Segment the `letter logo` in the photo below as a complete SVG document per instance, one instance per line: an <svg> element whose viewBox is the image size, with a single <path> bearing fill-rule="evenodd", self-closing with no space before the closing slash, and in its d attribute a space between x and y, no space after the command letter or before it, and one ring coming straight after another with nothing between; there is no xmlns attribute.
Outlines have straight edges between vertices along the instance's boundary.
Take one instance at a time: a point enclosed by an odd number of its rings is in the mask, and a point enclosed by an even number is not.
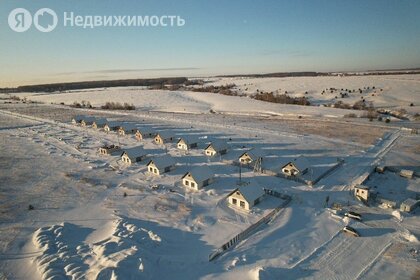
<svg viewBox="0 0 420 280"><path fill-rule="evenodd" d="M49 32L53 31L56 27L58 22L58 18L56 13L51 9L47 8L42 8L35 13L34 18L34 25L39 31L44 32Z"/></svg>
<svg viewBox="0 0 420 280"><path fill-rule="evenodd" d="M16 32L24 32L28 30L31 27L32 23L32 17L29 11L25 9L21 8L16 8L10 12L8 19L8 23L11 29Z"/></svg>

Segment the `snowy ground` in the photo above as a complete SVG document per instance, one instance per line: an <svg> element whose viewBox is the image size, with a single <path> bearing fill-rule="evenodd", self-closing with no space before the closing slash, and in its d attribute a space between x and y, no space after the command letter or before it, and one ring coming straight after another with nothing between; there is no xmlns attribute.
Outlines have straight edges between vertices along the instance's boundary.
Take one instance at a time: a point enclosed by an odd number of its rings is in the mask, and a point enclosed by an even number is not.
<svg viewBox="0 0 420 280"><path fill-rule="evenodd" d="M135 99L139 108L164 109L170 111L170 102L186 101L172 111L183 111L181 107L192 106L183 113L146 112L139 109L135 112L104 112L80 110L51 105L5 104L0 105L0 210L0 278L17 279L167 279L169 274L171 279L294 279L298 278L331 279L408 279L418 271L420 243L419 210L408 215L391 210L365 207L350 196L349 188L376 164L419 167L420 157L414 151L418 150L419 137L399 130L396 125L387 127L367 122L337 123L347 129L333 134L332 121L321 117L331 112L323 111L302 121L269 117L265 114L272 111L271 104L263 103L262 115L256 108L254 116L245 116L222 96L212 95L217 101L209 104L195 99L185 99L186 94L174 95L174 100L161 100L162 96L151 92L144 95L154 99L153 105L145 103L145 99ZM262 147L275 157L306 156L319 163L335 161L339 157L345 160L345 164L312 188L296 182L243 170L243 181L258 181L263 186L292 195L292 203L272 222L213 262L208 262L208 255L229 239L259 219L280 201L270 197L249 213L234 210L226 205L225 196L237 186L238 168L220 161L234 158L245 147ZM221 158L207 159L202 153L203 145L187 154L177 151L173 144L158 147L149 139L139 142L132 136L118 137L113 133L69 125L70 117L78 113L87 113L122 120L127 120L158 130L169 130L178 135L195 134L208 141L218 138L231 139L229 153ZM153 155L171 154L178 162L175 170L159 178L147 174L144 162L125 167L116 157L98 155L97 150L103 143L119 143L123 146L143 145ZM207 164L216 174L216 182L199 192L186 191L179 183L180 177L192 167ZM333 215L324 207L327 195L334 202L342 203L346 208L363 213L363 222L357 222ZM58 102L66 98L72 103L75 93L38 96L49 102ZM339 230L348 223L360 232L362 237L356 238L345 235ZM227 106L224 114L200 114L215 106ZM408 183L407 192L420 192L417 178ZM86 100L105 93L90 92L80 97ZM276 112L288 111L290 107L276 105ZM109 97L98 96L100 102ZM152 189L151 185L160 185L159 189ZM163 108L156 108L159 99ZM371 182L384 179L373 177ZM331 129L329 133L318 131ZM35 210L27 210L30 204ZM392 184L401 179L396 177Z"/></svg>

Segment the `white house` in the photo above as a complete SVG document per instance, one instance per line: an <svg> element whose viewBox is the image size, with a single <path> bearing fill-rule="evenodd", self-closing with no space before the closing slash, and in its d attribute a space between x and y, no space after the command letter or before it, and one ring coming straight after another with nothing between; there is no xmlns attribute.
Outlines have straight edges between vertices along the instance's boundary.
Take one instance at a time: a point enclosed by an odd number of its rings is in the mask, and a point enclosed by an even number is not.
<svg viewBox="0 0 420 280"><path fill-rule="evenodd" d="M110 155L120 150L120 147L113 144L111 145L105 145L99 148L99 153L102 155Z"/></svg>
<svg viewBox="0 0 420 280"><path fill-rule="evenodd" d="M401 203L400 208L401 211L406 212L410 212L416 209L420 204L420 200L415 200L411 198L409 198L407 199Z"/></svg>
<svg viewBox="0 0 420 280"><path fill-rule="evenodd" d="M249 164L253 162L257 161L261 159L266 155L265 151L262 150L258 148L254 148L241 154L239 158L239 162L243 164Z"/></svg>
<svg viewBox="0 0 420 280"><path fill-rule="evenodd" d="M164 144L168 142L172 142L175 138L175 137L171 132L167 131L162 131L158 133L157 133L154 139L154 142L157 144Z"/></svg>
<svg viewBox="0 0 420 280"><path fill-rule="evenodd" d="M359 198L365 201L367 201L369 200L370 192L370 188L366 186L360 185L358 185L354 187L354 196L355 194L356 198Z"/></svg>
<svg viewBox="0 0 420 280"><path fill-rule="evenodd" d="M130 123L122 123L118 129L119 136L120 135L134 134L136 132L137 128L134 124Z"/></svg>
<svg viewBox="0 0 420 280"><path fill-rule="evenodd" d="M246 185L248 186L243 186L236 189L228 195L228 203L232 206L240 209L249 210L263 199L265 194L263 188L257 185Z"/></svg>
<svg viewBox="0 0 420 280"><path fill-rule="evenodd" d="M154 136L154 132L150 129L144 128L137 128L135 132L135 138L140 141L141 140L143 140L145 138L150 138Z"/></svg>
<svg viewBox="0 0 420 280"><path fill-rule="evenodd" d="M120 122L112 121L108 121L104 126L104 131L108 132L112 131L116 131L120 128L121 124Z"/></svg>
<svg viewBox="0 0 420 280"><path fill-rule="evenodd" d="M105 128L103 127L107 124L108 120L105 118L98 118L92 123L92 127L96 129L101 128Z"/></svg>
<svg viewBox="0 0 420 280"><path fill-rule="evenodd" d="M211 169L207 166L201 166L194 168L189 172L186 173L182 178L182 184L187 187L197 190L198 190L210 184L214 181L214 174Z"/></svg>
<svg viewBox="0 0 420 280"><path fill-rule="evenodd" d="M174 169L175 169L175 164L176 164L173 158L167 155L160 157L158 157L151 159L147 165L147 168L149 172L155 175L160 175L164 173L168 172Z"/></svg>
<svg viewBox="0 0 420 280"><path fill-rule="evenodd" d="M177 143L177 148L181 150L188 150L193 148L197 148L199 142L199 138L198 137L187 135L189 136L185 136L179 139Z"/></svg>
<svg viewBox="0 0 420 280"><path fill-rule="evenodd" d="M121 155L121 160L125 163L130 164L144 160L147 156L148 155L146 150L141 146L136 146L138 147L135 147L124 149L122 154Z"/></svg>
<svg viewBox="0 0 420 280"><path fill-rule="evenodd" d="M299 176L305 174L308 170L310 166L310 165L309 161L305 158L301 156L289 162L281 167L281 169L282 173L288 176Z"/></svg>
<svg viewBox="0 0 420 280"><path fill-rule="evenodd" d="M226 142L219 140L217 141L213 141L206 147L204 151L206 156L213 156L217 154L222 155L227 153L227 151L228 147Z"/></svg>

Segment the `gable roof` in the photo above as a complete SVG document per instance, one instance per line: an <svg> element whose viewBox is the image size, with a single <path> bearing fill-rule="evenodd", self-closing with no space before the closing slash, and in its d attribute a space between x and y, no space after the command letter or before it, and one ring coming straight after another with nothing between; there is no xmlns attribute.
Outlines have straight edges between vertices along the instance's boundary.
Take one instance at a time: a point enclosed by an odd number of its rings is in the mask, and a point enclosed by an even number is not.
<svg viewBox="0 0 420 280"><path fill-rule="evenodd" d="M203 166L199 166L194 168L189 172L188 172L181 178L185 178L188 174L192 174L191 175L196 182L202 182L214 177L214 173L212 171L208 166L204 165Z"/></svg>
<svg viewBox="0 0 420 280"><path fill-rule="evenodd" d="M298 169L302 171L308 169L311 165L307 159L308 158L306 158L302 156L297 157L299 158L294 159L294 161L292 162Z"/></svg>
<svg viewBox="0 0 420 280"><path fill-rule="evenodd" d="M247 154L254 160L259 159L257 158L261 158L265 156L266 156L266 152L263 150L259 148L254 148L252 149L247 151L243 153L240 157L245 156L243 155Z"/></svg>
<svg viewBox="0 0 420 280"><path fill-rule="evenodd" d="M96 120L95 117L90 116L86 116L80 121L84 121L87 125L88 124L92 123Z"/></svg>
<svg viewBox="0 0 420 280"><path fill-rule="evenodd" d="M186 135L182 137L178 140L178 144L181 140L182 141L189 145L192 144L198 143L199 142L199 138L195 136L191 135Z"/></svg>
<svg viewBox="0 0 420 280"><path fill-rule="evenodd" d="M108 121L106 124L107 126L111 128L115 128L121 126L121 122L115 121Z"/></svg>
<svg viewBox="0 0 420 280"><path fill-rule="evenodd" d="M231 194L232 194L237 191L239 191L242 195L248 202L252 202L261 197L265 194L265 193L262 187L261 187L257 184L250 184L252 185L242 186L234 190Z"/></svg>
<svg viewBox="0 0 420 280"><path fill-rule="evenodd" d="M169 131L161 131L157 133L156 136L160 136L162 139L166 139L173 138L175 137L173 133Z"/></svg>
<svg viewBox="0 0 420 280"><path fill-rule="evenodd" d="M135 124L131 123L123 123L120 125L121 126L119 127L125 131L131 131L136 129L137 127L136 128Z"/></svg>
<svg viewBox="0 0 420 280"><path fill-rule="evenodd" d="M140 127L138 127L134 128L142 134L152 134L154 132L152 128Z"/></svg>
<svg viewBox="0 0 420 280"><path fill-rule="evenodd" d="M226 142L221 140L215 140L217 141L212 141L206 148L206 150L211 147L217 152L225 150L227 150L228 147Z"/></svg>
<svg viewBox="0 0 420 280"><path fill-rule="evenodd" d="M175 165L175 161L171 156L165 155L164 156L152 158L147 165L148 166L152 164L153 164L160 170L162 170L168 167Z"/></svg>
<svg viewBox="0 0 420 280"><path fill-rule="evenodd" d="M138 157L142 157L147 155L147 151L141 146L135 146L137 147L133 147L124 149L122 154L121 155L121 156L124 155L125 152L130 159L135 159Z"/></svg>
<svg viewBox="0 0 420 280"><path fill-rule="evenodd" d="M74 117L73 118L76 122L80 122L85 118L87 117L84 115L77 115Z"/></svg>
<svg viewBox="0 0 420 280"><path fill-rule="evenodd" d="M97 124L95 125L104 125L109 121L105 118L98 118L93 121Z"/></svg>

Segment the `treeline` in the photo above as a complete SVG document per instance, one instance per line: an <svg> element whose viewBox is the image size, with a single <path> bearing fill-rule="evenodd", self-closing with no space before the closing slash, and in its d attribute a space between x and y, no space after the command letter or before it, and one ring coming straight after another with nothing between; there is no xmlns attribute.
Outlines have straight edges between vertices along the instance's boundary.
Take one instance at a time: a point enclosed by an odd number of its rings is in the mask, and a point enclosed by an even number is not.
<svg viewBox="0 0 420 280"><path fill-rule="evenodd" d="M166 78L144 79L130 79L120 80L98 81L73 82L67 83L42 84L38 85L33 85L21 86L14 89L10 88L4 90L11 92L51 92L60 91L77 90L94 88L113 87L143 86L147 86L149 87L153 86L174 85L187 83L188 79L184 77L176 77L174 78Z"/></svg>
<svg viewBox="0 0 420 280"><path fill-rule="evenodd" d="M286 104L304 105L306 106L310 105L310 103L306 97L290 97L289 95L285 94L280 94L274 95L274 93L272 92L261 92L252 97L257 100L275 103Z"/></svg>
<svg viewBox="0 0 420 280"><path fill-rule="evenodd" d="M278 72L274 73L258 74L235 75L221 75L216 77L220 77L230 78L234 77L240 77L259 78L280 77L310 77L323 76L327 76L331 75L330 73L320 72L311 72L305 71L307 72Z"/></svg>

